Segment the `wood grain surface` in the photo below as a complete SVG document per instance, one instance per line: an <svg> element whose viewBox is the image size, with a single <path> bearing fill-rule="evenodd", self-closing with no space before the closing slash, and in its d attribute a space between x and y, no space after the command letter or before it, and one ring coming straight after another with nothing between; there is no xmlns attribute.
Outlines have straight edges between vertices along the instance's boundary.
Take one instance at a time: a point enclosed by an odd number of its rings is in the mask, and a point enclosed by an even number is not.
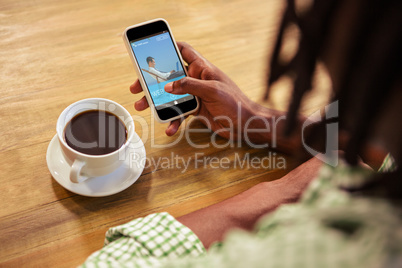
<svg viewBox="0 0 402 268"><path fill-rule="evenodd" d="M178 135L168 138L164 132L167 125L155 123L149 111L136 112L132 104L143 96L129 93L129 85L135 81L136 76L121 37L123 30L128 26L161 16L168 21L177 40L188 42L204 56L229 75L250 98L260 103L265 87L267 64L274 40L284 1L270 0L199 1L195 0L178 1L78 0L63 1L51 0L0 0L0 188L0 267L73 267L79 265L93 252L102 247L105 233L108 228L154 212L167 211L174 216L179 216L228 198L262 181L278 179L299 163L292 157L275 153L286 160L286 170L233 165L237 157L265 158L271 151L251 148L245 144L229 146L226 140L217 139L222 148L211 146L200 149L191 148L186 139L178 139ZM94 198L77 195L63 188L52 177L46 165L46 151L50 141L56 132L56 121L63 109L73 102L90 97L108 98L122 104L132 115L141 116L148 127L144 129L137 123L137 131L144 141L148 160L176 156L191 160L189 170L184 170L173 165L161 167L150 161L138 181L126 190L108 197ZM328 78L323 74L317 76L316 83L320 89L306 99L301 112L308 114L322 106L328 95ZM270 101L266 105L285 110L290 92L289 83L285 80L274 87ZM212 158L229 158L229 168L216 168L210 165L196 165L195 153ZM211 133L192 133L191 140L200 145L211 145ZM201 127L199 121L183 127ZM289 38L297 38L297 32L289 32ZM154 146L170 144L177 139L177 144L170 146Z"/></svg>

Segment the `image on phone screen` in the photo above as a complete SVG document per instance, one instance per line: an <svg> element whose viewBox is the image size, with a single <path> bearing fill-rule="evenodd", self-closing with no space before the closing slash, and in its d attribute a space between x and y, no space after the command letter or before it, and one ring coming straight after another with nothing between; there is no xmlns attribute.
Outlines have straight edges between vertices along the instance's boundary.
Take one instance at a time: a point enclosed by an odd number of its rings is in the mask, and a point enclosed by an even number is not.
<svg viewBox="0 0 402 268"><path fill-rule="evenodd" d="M167 83L178 80L186 76L182 64L176 51L172 40L168 31L164 31L162 32L139 39L131 41L130 44L136 58L137 62L140 67L142 75L148 88L156 110L160 110L195 98L191 94L177 95L171 94L164 91L164 87Z"/></svg>

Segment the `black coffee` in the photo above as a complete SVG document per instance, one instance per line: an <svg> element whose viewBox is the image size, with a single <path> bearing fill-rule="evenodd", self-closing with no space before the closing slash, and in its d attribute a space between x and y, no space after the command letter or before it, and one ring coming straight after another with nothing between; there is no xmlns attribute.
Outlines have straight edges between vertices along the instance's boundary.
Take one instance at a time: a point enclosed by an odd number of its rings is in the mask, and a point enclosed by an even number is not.
<svg viewBox="0 0 402 268"><path fill-rule="evenodd" d="M78 114L66 125L65 132L65 140L70 147L82 153L92 155L104 155L118 150L127 140L127 130L123 122L118 117L111 113L103 111L93 110L92 111L88 111Z"/></svg>

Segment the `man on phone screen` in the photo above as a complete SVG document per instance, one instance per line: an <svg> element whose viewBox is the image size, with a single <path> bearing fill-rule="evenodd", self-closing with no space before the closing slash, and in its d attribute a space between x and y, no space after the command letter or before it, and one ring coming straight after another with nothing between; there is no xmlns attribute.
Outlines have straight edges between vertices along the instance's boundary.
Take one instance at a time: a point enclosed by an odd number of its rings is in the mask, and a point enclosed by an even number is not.
<svg viewBox="0 0 402 268"><path fill-rule="evenodd" d="M149 73L153 74L158 78L164 81L167 81L174 78L184 75L184 72L182 71L177 71L173 70L169 72L164 72L160 71L155 68L156 64L155 60L153 57L149 56L148 58L147 56L148 69Z"/></svg>

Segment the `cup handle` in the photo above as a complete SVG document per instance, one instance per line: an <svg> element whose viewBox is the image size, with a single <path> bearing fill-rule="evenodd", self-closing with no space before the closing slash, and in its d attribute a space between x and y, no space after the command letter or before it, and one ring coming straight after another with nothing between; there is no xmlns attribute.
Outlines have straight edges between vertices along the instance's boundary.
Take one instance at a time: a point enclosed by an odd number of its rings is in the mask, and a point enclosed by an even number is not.
<svg viewBox="0 0 402 268"><path fill-rule="evenodd" d="M88 178L89 177L80 175L81 173L81 169L85 166L85 162L80 160L76 159L73 164L70 171L70 180L74 183L80 183L88 179Z"/></svg>

